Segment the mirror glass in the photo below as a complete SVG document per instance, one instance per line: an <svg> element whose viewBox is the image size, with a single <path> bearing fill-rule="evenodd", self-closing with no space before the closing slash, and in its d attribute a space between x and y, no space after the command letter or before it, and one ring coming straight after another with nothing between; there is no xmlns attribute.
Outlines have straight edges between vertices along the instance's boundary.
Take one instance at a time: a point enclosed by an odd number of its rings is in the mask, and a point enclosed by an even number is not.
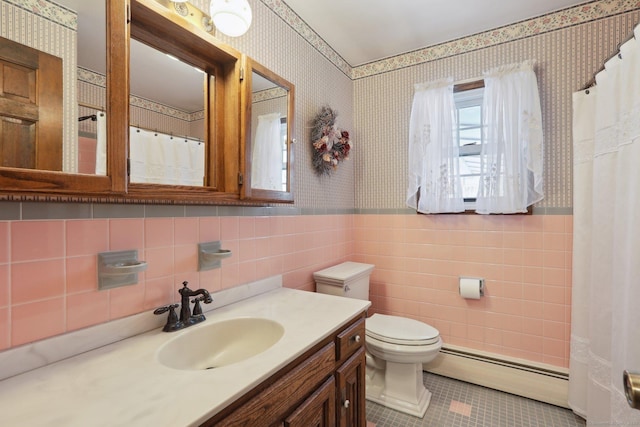
<svg viewBox="0 0 640 427"><path fill-rule="evenodd" d="M5 121L5 128L12 127L13 137L3 134L3 166L71 173L96 174L96 147L98 116L103 115L105 107L106 33L105 16L106 0L55 0L62 8L58 9L54 20L41 16L29 25L40 25L40 30L51 39L45 42L54 47L56 53L47 58L45 53L36 51L37 61L24 66L9 66L3 73L9 80L11 87L5 87L4 94L18 102L26 98L27 110L35 110L29 114L13 116L13 120ZM55 94L51 92L54 86L59 86L59 92ZM58 65L49 65L52 61L58 61ZM11 115L18 111L9 109ZM21 35L31 39L33 35Z"/></svg>
<svg viewBox="0 0 640 427"><path fill-rule="evenodd" d="M129 147L130 159L130 182L175 185L204 186L205 158L205 123L206 113L205 108L206 88L209 77L204 71L138 41L131 39L130 46L130 139Z"/></svg>
<svg viewBox="0 0 640 427"><path fill-rule="evenodd" d="M251 189L282 191L288 191L288 171L289 163L288 124L289 90L254 70L252 76L251 125Z"/></svg>

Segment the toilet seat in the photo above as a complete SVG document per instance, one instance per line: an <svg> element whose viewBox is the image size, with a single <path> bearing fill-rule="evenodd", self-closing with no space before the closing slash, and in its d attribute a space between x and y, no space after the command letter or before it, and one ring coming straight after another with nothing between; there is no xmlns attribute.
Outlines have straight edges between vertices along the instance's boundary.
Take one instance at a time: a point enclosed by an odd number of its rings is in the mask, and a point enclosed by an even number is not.
<svg viewBox="0 0 640 427"><path fill-rule="evenodd" d="M377 313L366 319L365 325L366 335L376 340L392 344L412 346L423 346L438 343L440 339L438 330L425 323L412 319L402 317L386 315Z"/></svg>

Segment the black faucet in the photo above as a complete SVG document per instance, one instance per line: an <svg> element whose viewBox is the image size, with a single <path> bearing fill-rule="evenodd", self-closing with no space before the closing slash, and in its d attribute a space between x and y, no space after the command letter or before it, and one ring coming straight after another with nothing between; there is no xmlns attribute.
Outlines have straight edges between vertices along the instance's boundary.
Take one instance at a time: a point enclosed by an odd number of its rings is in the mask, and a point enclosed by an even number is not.
<svg viewBox="0 0 640 427"><path fill-rule="evenodd" d="M206 289L200 289L193 291L188 288L188 281L183 281L183 287L178 291L181 296L180 317L177 316L174 309L178 307L178 304L172 304L157 308L153 313L157 315L169 311L167 322L162 331L169 332L179 330L204 321L205 317L200 306L200 301L208 304L214 301ZM189 304L190 304L189 297L201 295L192 301L195 305L192 313Z"/></svg>
<svg viewBox="0 0 640 427"><path fill-rule="evenodd" d="M181 296L181 300L180 321L185 323L185 327L201 322L205 319L200 307L200 300L207 304L212 303L212 298L207 290L201 289L194 291L188 288L188 281L183 281L183 288L179 289L179 292ZM189 298L198 295L202 296L193 301L196 305L194 308L194 314L192 314L189 304Z"/></svg>

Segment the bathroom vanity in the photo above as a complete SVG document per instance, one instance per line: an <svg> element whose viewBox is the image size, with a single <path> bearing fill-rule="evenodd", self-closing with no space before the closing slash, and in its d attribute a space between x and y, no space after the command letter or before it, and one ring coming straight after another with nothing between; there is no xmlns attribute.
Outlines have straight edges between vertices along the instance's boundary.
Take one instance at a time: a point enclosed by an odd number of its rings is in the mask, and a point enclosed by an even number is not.
<svg viewBox="0 0 640 427"><path fill-rule="evenodd" d="M54 426L201 426L269 426L273 425L300 426L316 425L365 426L364 397L365 362L364 351L364 317L370 303L278 287L261 294L206 312L207 320L182 331L162 332L161 327L0 381L0 411L3 425ZM264 319L282 326L283 334L275 344L253 357L213 369L169 367L157 356L180 335L238 319ZM0 353L0 364L25 364L32 358L47 359L42 342L23 349L19 356ZM95 340L92 331L79 331L85 339ZM63 345L58 342L49 347L55 352ZM213 294L214 303L223 298ZM183 352L191 352L186 345Z"/></svg>
<svg viewBox="0 0 640 427"><path fill-rule="evenodd" d="M205 422L203 426L266 426L277 425L306 427L310 425L331 426L365 426L365 389L364 312L355 318L347 326L325 338L320 343L276 374L213 417Z"/></svg>

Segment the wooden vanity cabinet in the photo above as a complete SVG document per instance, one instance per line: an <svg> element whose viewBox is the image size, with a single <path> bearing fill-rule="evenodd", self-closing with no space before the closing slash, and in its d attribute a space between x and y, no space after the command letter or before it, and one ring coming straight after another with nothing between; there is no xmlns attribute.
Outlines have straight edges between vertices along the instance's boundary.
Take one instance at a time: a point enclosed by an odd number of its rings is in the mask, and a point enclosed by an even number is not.
<svg viewBox="0 0 640 427"><path fill-rule="evenodd" d="M337 427L357 427L366 425L365 404L365 376L366 364L364 344L365 338L365 321L363 316L337 335L336 357L338 364L335 374L336 380L338 405L337 406Z"/></svg>
<svg viewBox="0 0 640 427"><path fill-rule="evenodd" d="M365 372L364 327L365 312L354 318L344 327L327 337L303 355L207 421L202 426L223 426L271 427L275 426L294 427L316 426L321 427L362 427L366 426L365 413Z"/></svg>

